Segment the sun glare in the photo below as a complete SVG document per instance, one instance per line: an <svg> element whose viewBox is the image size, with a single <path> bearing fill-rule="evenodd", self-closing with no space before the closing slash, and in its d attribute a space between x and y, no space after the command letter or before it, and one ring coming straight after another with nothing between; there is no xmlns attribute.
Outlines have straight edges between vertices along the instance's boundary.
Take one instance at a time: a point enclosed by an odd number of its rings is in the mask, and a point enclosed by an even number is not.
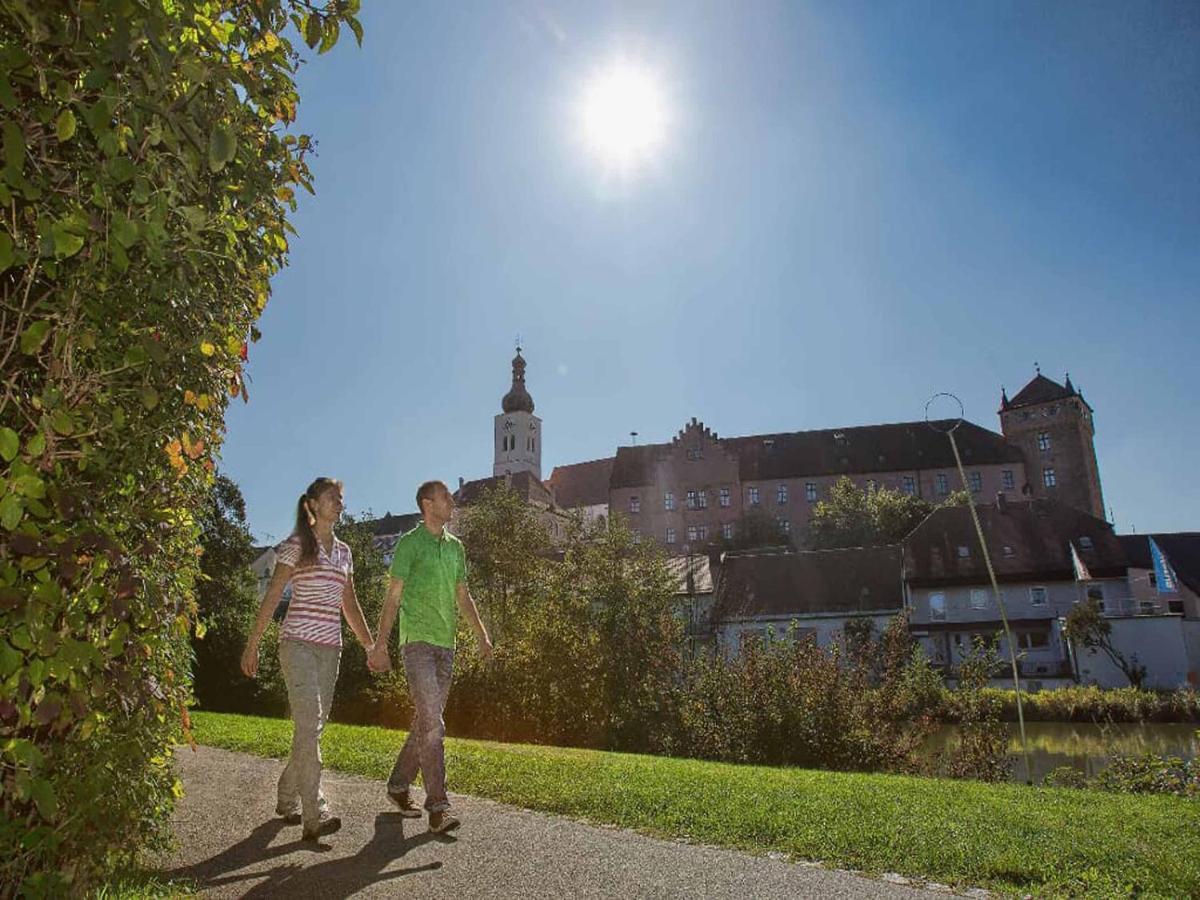
<svg viewBox="0 0 1200 900"><path fill-rule="evenodd" d="M580 122L583 142L606 166L626 170L652 159L665 139L667 117L660 80L649 69L624 61L619 61L596 73L585 85L580 105Z"/></svg>

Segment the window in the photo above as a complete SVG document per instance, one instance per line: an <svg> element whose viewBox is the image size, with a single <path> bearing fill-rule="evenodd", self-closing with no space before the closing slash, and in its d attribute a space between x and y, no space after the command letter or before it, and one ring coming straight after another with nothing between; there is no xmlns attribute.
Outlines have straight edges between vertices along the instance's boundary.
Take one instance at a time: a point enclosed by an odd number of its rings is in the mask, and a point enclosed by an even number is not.
<svg viewBox="0 0 1200 900"><path fill-rule="evenodd" d="M972 493L980 493L982 490L982 475L978 472L971 472L968 476L969 485Z"/></svg>
<svg viewBox="0 0 1200 900"><path fill-rule="evenodd" d="M984 589L970 589L970 599L971 609L984 610L987 606L988 592Z"/></svg>
<svg viewBox="0 0 1200 900"><path fill-rule="evenodd" d="M632 495L629 499L629 512L632 514L640 513L640 497L637 495Z"/></svg>
<svg viewBox="0 0 1200 900"><path fill-rule="evenodd" d="M697 529L697 540L703 541L707 539L707 525L698 525L696 531Z"/></svg>
<svg viewBox="0 0 1200 900"><path fill-rule="evenodd" d="M1051 449L1051 439L1049 433L1045 432L1039 432L1037 435L1037 443L1039 451L1046 452Z"/></svg>
<svg viewBox="0 0 1200 900"><path fill-rule="evenodd" d="M946 616L945 605L945 595L942 593L932 593L929 597L930 620L945 620Z"/></svg>
<svg viewBox="0 0 1200 900"><path fill-rule="evenodd" d="M759 505L759 489L755 486L748 487L748 501L750 505Z"/></svg>
<svg viewBox="0 0 1200 900"><path fill-rule="evenodd" d="M1043 586L1035 586L1030 588L1030 597L1031 605L1036 606L1044 606L1047 604L1048 594L1047 589Z"/></svg>
<svg viewBox="0 0 1200 900"><path fill-rule="evenodd" d="M805 493L807 502L815 502L817 499L817 488L814 482L807 482L805 486Z"/></svg>
<svg viewBox="0 0 1200 900"><path fill-rule="evenodd" d="M670 545L675 544L676 540L676 530L673 528L666 528L666 543Z"/></svg>
<svg viewBox="0 0 1200 900"><path fill-rule="evenodd" d="M789 534L791 529L790 521L783 517L777 518L777 524L780 531L784 534Z"/></svg>
<svg viewBox="0 0 1200 900"><path fill-rule="evenodd" d="M734 533L734 528L732 523L724 523L721 528L722 532L722 537L728 540L732 540Z"/></svg>
<svg viewBox="0 0 1200 900"><path fill-rule="evenodd" d="M947 476L943 473L938 473L936 476L936 492L940 495L945 495L949 493Z"/></svg>
<svg viewBox="0 0 1200 900"><path fill-rule="evenodd" d="M697 526L693 525L689 525L687 529L687 535L689 542L694 542L698 539L698 535Z"/></svg>
<svg viewBox="0 0 1200 900"><path fill-rule="evenodd" d="M636 544L640 544L642 540L642 535L640 531L634 528L631 532L633 542Z"/></svg>
<svg viewBox="0 0 1200 900"><path fill-rule="evenodd" d="M707 490L700 490L697 494L697 503L699 509L707 509Z"/></svg>
<svg viewBox="0 0 1200 900"><path fill-rule="evenodd" d="M903 492L912 497L916 492L914 476L903 476Z"/></svg>
<svg viewBox="0 0 1200 900"><path fill-rule="evenodd" d="M672 491L666 491L664 494L664 509L670 511L675 510L675 499Z"/></svg>
<svg viewBox="0 0 1200 900"><path fill-rule="evenodd" d="M965 559L970 557L970 549L969 545L959 545L957 548L957 556L961 559Z"/></svg>
<svg viewBox="0 0 1200 900"><path fill-rule="evenodd" d="M866 490L868 493L873 492L877 490L877 483L875 479L867 479L866 484Z"/></svg>
<svg viewBox="0 0 1200 900"><path fill-rule="evenodd" d="M788 490L787 485L782 484L777 486L777 503L780 505L785 505L788 501Z"/></svg>
<svg viewBox="0 0 1200 900"><path fill-rule="evenodd" d="M1002 477L1003 488L1006 490L1015 490L1015 482L1013 470L1003 470Z"/></svg>
<svg viewBox="0 0 1200 900"><path fill-rule="evenodd" d="M1104 589L1102 585L1093 583L1086 586L1086 596L1089 601L1097 601L1103 609L1105 605Z"/></svg>
<svg viewBox="0 0 1200 900"><path fill-rule="evenodd" d="M731 495L729 487L721 487L719 494L719 506L726 508L731 506Z"/></svg>
<svg viewBox="0 0 1200 900"><path fill-rule="evenodd" d="M694 448L689 448L687 451L687 459L692 460L698 460L703 458L702 449L698 447Z"/></svg>
<svg viewBox="0 0 1200 900"><path fill-rule="evenodd" d="M1078 542L1081 549L1093 549L1093 543L1090 536L1079 536Z"/></svg>
<svg viewBox="0 0 1200 900"><path fill-rule="evenodd" d="M1002 554L1004 558L1011 558L1015 555L1014 550L1011 546L1007 545L1003 545L1002 550Z"/></svg>
<svg viewBox="0 0 1200 900"><path fill-rule="evenodd" d="M1043 477L1044 485L1048 487L1056 486L1056 481L1055 470L1052 468L1043 468Z"/></svg>
<svg viewBox="0 0 1200 900"><path fill-rule="evenodd" d="M686 493L686 507L689 509L697 509L697 492L694 490L688 490Z"/></svg>
<svg viewBox="0 0 1200 900"><path fill-rule="evenodd" d="M1018 633L1018 646L1023 649L1035 649L1049 647L1049 634L1048 630L1038 630L1036 631L1027 631Z"/></svg>

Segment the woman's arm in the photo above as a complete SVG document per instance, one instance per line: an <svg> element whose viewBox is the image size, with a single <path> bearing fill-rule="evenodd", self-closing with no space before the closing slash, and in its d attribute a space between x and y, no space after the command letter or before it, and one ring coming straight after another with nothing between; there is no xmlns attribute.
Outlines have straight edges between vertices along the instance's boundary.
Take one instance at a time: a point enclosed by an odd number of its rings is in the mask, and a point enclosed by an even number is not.
<svg viewBox="0 0 1200 900"><path fill-rule="evenodd" d="M374 641L356 596L352 574L348 575L343 593L342 604L343 614L352 631L366 650L370 653Z"/></svg>
<svg viewBox="0 0 1200 900"><path fill-rule="evenodd" d="M257 672L259 646L262 636L278 605L284 589L291 578L294 570L292 566L277 562L271 581L265 594L247 642L241 661L241 668L246 677L254 678Z"/></svg>

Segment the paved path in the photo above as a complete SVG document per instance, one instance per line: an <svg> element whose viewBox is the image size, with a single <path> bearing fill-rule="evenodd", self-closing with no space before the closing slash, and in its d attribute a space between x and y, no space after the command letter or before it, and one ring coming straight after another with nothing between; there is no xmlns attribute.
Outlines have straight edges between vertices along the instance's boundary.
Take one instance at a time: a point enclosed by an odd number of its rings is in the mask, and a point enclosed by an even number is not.
<svg viewBox="0 0 1200 900"><path fill-rule="evenodd" d="M470 797L452 795L464 824L453 836L430 835L424 819L402 819L386 799L381 782L326 771L324 790L343 820L343 829L315 846L301 842L299 826L285 826L273 816L274 787L282 762L200 746L178 750L176 763L186 791L173 820L179 847L164 864L169 876L193 879L205 897L326 897L481 898L488 897L553 898L707 897L750 898L892 898L898 900L947 897L945 890L938 892L726 850L653 839L632 832L602 828Z"/></svg>

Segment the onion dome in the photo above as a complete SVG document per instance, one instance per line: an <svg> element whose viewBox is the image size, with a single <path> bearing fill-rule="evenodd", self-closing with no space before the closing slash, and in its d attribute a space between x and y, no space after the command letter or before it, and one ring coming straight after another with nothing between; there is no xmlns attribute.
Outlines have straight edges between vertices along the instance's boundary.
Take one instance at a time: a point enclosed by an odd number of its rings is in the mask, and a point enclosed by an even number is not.
<svg viewBox="0 0 1200 900"><path fill-rule="evenodd" d="M519 412L534 413L534 401L525 386L525 372L526 364L518 346L517 353L512 362L512 386L510 390L502 399L502 410L506 413Z"/></svg>

